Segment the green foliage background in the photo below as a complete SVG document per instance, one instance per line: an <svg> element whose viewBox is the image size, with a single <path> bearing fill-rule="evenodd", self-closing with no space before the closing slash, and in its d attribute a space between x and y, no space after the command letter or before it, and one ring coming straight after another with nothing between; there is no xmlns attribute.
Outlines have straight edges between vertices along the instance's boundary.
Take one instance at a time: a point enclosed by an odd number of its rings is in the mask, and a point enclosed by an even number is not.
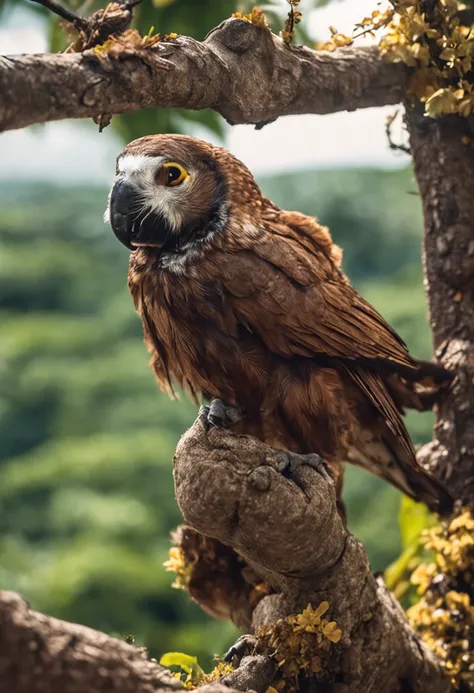
<svg viewBox="0 0 474 693"><path fill-rule="evenodd" d="M171 649L196 654L204 662L234 639L233 627L208 619L183 593L169 588L173 577L162 568L169 545L169 531L181 521L173 495L171 464L175 443L197 413L189 401L172 402L159 393L149 369L139 321L126 290L127 254L102 222L107 189L53 186L46 183L0 185L0 443L0 587L20 591L38 610L124 636L131 633L156 656ZM258 179L265 193L281 206L319 216L345 250L344 266L359 289L398 330L418 357L430 358L431 350L420 268L421 212L411 172L368 170L304 171ZM401 551L397 522L400 494L359 469L348 470L345 493L351 530L365 543L375 571L385 568ZM145 0L139 15L140 28L191 34L199 38L236 8L234 0L200 0L198 12L193 0ZM147 111L113 119L113 125L125 140L151 132L190 131L195 120L222 135L224 125L215 114L171 111ZM431 436L432 414L409 416L409 424L416 443ZM53 47L60 46L56 21L50 27Z"/></svg>

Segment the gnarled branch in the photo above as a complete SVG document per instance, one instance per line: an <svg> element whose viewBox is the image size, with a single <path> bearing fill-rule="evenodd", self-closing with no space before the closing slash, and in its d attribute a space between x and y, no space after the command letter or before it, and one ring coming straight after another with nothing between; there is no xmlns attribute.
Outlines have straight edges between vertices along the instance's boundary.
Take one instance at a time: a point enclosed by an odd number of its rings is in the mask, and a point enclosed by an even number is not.
<svg viewBox="0 0 474 693"><path fill-rule="evenodd" d="M277 470L277 458L284 454L251 437L237 435L222 429L208 429L204 421L200 418L181 440L174 461L175 488L178 504L187 522L199 532L232 546L265 581L273 589L273 593L263 597L254 610L251 631L303 610L310 603L316 606L323 600L330 603L330 617L342 631L341 642L333 645L328 676L312 682L314 691L363 693L399 693L401 680L414 693L426 691L442 693L451 690L438 662L412 631L401 608L384 584L373 576L363 547L345 528L337 511L334 485L310 467L301 467L288 479Z"/></svg>
<svg viewBox="0 0 474 693"><path fill-rule="evenodd" d="M212 31L203 43L184 36L156 43L152 46L133 48L117 41L111 50L98 51L94 49L75 54L48 54L0 57L0 131L24 127L30 124L70 118L84 118L131 111L151 107L183 107L196 110L211 108L216 110L231 124L268 122L282 115L310 113L319 114L398 103L403 97L408 72L403 65L384 62L376 48L344 48L333 52L315 51L305 47L290 47L268 30L239 19L229 19Z"/></svg>
<svg viewBox="0 0 474 693"><path fill-rule="evenodd" d="M337 511L333 483L309 467L300 467L289 480L276 469L282 454L255 439L220 429L209 430L201 418L180 441L173 464L177 498L185 518L199 531L233 547L255 573L261 575L274 592L260 599L253 611L250 631L262 627L324 600L330 602L330 616L342 631L341 642L332 645L327 675L311 681L311 690L329 693L399 693L402 684L414 693L447 693L452 689L438 662L411 630L399 605L383 584L372 575L363 546L345 529ZM9 693L98 693L103 690L118 693L170 693L181 688L181 684L156 662L149 660L146 651L86 627L68 623L32 611L24 600L12 593L0 591L0 682ZM238 670L219 681L200 687L200 693L220 693L244 690L267 691L275 671L275 663L265 653L244 657ZM205 609L212 610L213 593L221 604L222 591L211 586L203 592ZM240 577L233 600L229 591L229 603L239 608ZM240 613L229 611L230 615L241 622ZM220 556L228 556L229 550L225 549ZM227 567L234 563L226 557Z"/></svg>
<svg viewBox="0 0 474 693"><path fill-rule="evenodd" d="M150 660L145 648L138 648L87 627L59 620L31 610L27 602L14 592L0 591L0 678L1 690L10 693L170 693L185 690L180 681L172 677L169 672L154 660ZM259 693L264 693L272 678L274 667L261 657L247 657L239 671L239 675L230 675L227 685L217 682L200 687L201 693L230 693L251 688Z"/></svg>
<svg viewBox="0 0 474 693"><path fill-rule="evenodd" d="M1 689L10 693L93 693L104 691L116 693L153 693L158 690L167 693L183 689L180 683L171 677L168 671L155 662L149 660L146 651L86 627L58 620L31 610L25 600L11 592L0 591L0 675Z"/></svg>

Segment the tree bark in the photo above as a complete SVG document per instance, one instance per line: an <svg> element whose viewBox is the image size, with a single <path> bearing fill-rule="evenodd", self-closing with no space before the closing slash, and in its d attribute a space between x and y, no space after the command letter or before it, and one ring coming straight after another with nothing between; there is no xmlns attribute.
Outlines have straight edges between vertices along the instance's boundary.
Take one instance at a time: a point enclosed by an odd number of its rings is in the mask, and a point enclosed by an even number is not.
<svg viewBox="0 0 474 693"><path fill-rule="evenodd" d="M407 107L407 120L416 176L422 198L424 218L423 262L427 297L436 356L445 366L456 372L456 378L447 396L438 404L434 440L420 450L420 461L432 468L435 474L445 480L453 495L465 504L474 502L474 237L474 157L472 136L467 119L454 116L432 119L424 117L420 110Z"/></svg>
<svg viewBox="0 0 474 693"><path fill-rule="evenodd" d="M136 648L122 641L80 625L65 622L30 610L27 602L12 592L0 591L0 689L6 693L95 693L99 691L118 693L152 693L159 691L170 693L182 688L179 682L171 677L169 672L158 664L149 660L145 649Z"/></svg>
<svg viewBox="0 0 474 693"><path fill-rule="evenodd" d="M122 641L81 625L69 623L32 611L26 601L17 594L0 590L0 690L5 693L169 693L185 690L180 681L172 677L169 672L154 660L150 660L146 649L134 647ZM225 693L252 688L259 693L264 693L270 682L274 672L274 665L262 657L246 657L238 671L231 675L227 685L217 682L200 687L201 693Z"/></svg>
<svg viewBox="0 0 474 693"><path fill-rule="evenodd" d="M230 123L265 123L283 115L309 113L322 114L397 103L402 100L408 72L404 66L383 61L376 48L343 48L334 52L316 51L300 46L290 47L268 30L239 19L229 19L213 30L203 43L184 37L159 42L147 48L132 46L125 38L102 52L93 48L77 54L49 54L0 57L0 131L25 127L31 124L69 118L83 118L131 111L151 107L184 107L195 110L213 108Z"/></svg>

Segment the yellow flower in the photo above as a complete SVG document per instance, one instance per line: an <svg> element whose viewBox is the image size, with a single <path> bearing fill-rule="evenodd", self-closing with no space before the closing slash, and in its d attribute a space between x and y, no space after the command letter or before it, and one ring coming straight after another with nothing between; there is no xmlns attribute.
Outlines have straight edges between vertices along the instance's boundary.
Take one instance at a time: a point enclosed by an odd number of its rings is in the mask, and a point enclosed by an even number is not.
<svg viewBox="0 0 474 693"><path fill-rule="evenodd" d="M169 559L163 563L163 565L167 571L176 573L176 580L172 583L172 587L178 589L186 589L188 583L192 574L194 563L185 561L187 560L183 551L180 547L173 546L169 550Z"/></svg>
<svg viewBox="0 0 474 693"><path fill-rule="evenodd" d="M342 636L342 632L341 629L337 628L337 624L333 621L328 623L323 629L323 633L331 642L335 643L339 642Z"/></svg>
<svg viewBox="0 0 474 693"><path fill-rule="evenodd" d="M321 621L321 617L329 608L329 604L327 601L323 601L314 611L310 603L302 613L296 616L296 624L293 629L296 632L303 630L307 632L316 632L316 627L320 625Z"/></svg>

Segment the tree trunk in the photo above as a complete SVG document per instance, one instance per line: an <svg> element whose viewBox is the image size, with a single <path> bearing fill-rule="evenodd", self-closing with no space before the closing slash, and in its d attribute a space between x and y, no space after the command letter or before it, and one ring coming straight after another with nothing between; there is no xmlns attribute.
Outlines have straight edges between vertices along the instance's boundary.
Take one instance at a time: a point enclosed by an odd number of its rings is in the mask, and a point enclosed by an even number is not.
<svg viewBox="0 0 474 693"><path fill-rule="evenodd" d="M438 119L426 118L418 109L407 107L407 119L416 175L422 199L424 218L423 262L430 320L436 356L447 367L453 370L457 376L447 396L437 407L437 421L432 442L422 448L420 456L421 461L431 467L436 475L445 480L453 495L465 504L474 502L474 218L474 143L467 119L451 116Z"/></svg>

